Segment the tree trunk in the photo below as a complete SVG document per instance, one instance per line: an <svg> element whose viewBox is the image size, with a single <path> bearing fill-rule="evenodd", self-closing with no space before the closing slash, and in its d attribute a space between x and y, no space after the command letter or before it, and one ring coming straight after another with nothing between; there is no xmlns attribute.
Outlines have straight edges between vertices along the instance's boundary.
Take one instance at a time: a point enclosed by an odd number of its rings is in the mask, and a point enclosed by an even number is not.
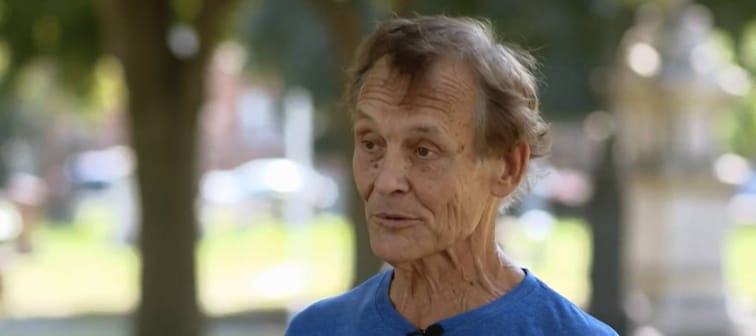
<svg viewBox="0 0 756 336"><path fill-rule="evenodd" d="M323 19L338 51L342 68L346 68L352 60L360 40L360 18L354 1L339 2L328 0L309 0L310 4ZM377 273L383 263L372 252L369 242L362 199L353 185L346 196L349 217L354 229L355 252L353 286L358 285ZM330 132L335 132L335 138L341 139L336 143L345 144L336 150L339 150L339 155L343 155L341 161L344 168L343 171L352 172L351 161L352 147L346 144L352 144L351 128L348 112L342 109L335 109L331 117L334 122ZM341 77L342 86L346 83L344 73Z"/></svg>
<svg viewBox="0 0 756 336"><path fill-rule="evenodd" d="M590 274L591 284L591 297L589 305L589 310L593 315L611 326L621 335L627 334L627 318L623 308L623 299L622 274L623 270L622 245L622 207L621 194L619 188L619 172L614 162L614 143L613 138L605 142L600 161L594 173L595 192L587 210L586 218L592 229L592 244L593 254Z"/></svg>
<svg viewBox="0 0 756 336"><path fill-rule="evenodd" d="M112 49L122 62L128 89L129 118L131 142L136 154L136 172L138 181L141 215L139 242L141 257L140 283L141 287L140 305L136 314L135 334L141 336L197 336L202 334L202 318L197 304L195 245L197 238L197 223L195 211L197 188L197 168L198 116L204 94L205 66L214 41L214 32L221 5L218 1L205 1L194 26L200 41L199 50L190 58L182 60L173 55L167 46L166 37L174 21L174 15L169 1L149 0L105 0L102 13Z"/></svg>

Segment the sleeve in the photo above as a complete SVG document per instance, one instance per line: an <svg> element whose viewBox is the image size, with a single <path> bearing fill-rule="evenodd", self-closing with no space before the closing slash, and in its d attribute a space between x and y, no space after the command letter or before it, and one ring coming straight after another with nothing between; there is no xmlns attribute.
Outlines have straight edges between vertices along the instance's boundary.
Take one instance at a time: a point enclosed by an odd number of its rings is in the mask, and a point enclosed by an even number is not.
<svg viewBox="0 0 756 336"><path fill-rule="evenodd" d="M297 336L312 335L312 332L308 333L306 331L313 328L309 327L308 326L307 320L305 316L306 311L303 311L293 317L289 323L286 331L284 336Z"/></svg>
<svg viewBox="0 0 756 336"><path fill-rule="evenodd" d="M331 312L324 308L321 303L316 303L295 315L290 321L286 331L285 336L336 336L340 335L339 333L334 331L329 322L334 320L329 319Z"/></svg>

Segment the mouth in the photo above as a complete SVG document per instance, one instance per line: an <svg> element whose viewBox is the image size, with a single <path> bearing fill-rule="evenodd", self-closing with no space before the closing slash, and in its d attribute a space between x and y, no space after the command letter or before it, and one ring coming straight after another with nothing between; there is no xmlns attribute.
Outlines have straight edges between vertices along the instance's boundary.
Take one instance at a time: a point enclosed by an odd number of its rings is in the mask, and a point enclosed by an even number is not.
<svg viewBox="0 0 756 336"><path fill-rule="evenodd" d="M419 218L402 214L392 213L378 213L370 216L372 221L381 226L389 228L402 228L414 225L419 221Z"/></svg>

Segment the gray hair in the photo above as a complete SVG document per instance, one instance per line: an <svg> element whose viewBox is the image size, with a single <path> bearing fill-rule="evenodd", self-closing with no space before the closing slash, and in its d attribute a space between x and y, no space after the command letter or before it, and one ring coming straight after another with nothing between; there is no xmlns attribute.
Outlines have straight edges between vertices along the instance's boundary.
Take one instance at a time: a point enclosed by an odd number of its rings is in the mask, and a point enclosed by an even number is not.
<svg viewBox="0 0 756 336"><path fill-rule="evenodd" d="M372 34L361 44L349 73L345 99L348 107L353 114L359 92L370 69L383 57L388 56L390 67L399 74L408 76L412 79L421 78L434 62L444 57L456 57L467 63L475 73L482 96L481 112L477 117L476 148L479 154L486 155L508 149L522 141L528 142L532 159L548 155L551 146L549 128L540 116L536 79L534 75L535 61L529 54L514 47L498 43L495 39L489 22L468 18L451 18L443 16L432 17L396 18L382 22Z"/></svg>
<svg viewBox="0 0 756 336"><path fill-rule="evenodd" d="M475 132L476 152L482 157L507 151L519 143L525 142L530 146L530 159L543 157L549 154L551 146L549 126L544 122L540 114L536 80L534 73L536 61L528 53L511 46L496 42L490 22L469 18L452 18L443 16L421 17L411 18L395 18L384 21L366 38L357 51L354 62L349 71L345 98L347 107L354 116L358 96L369 71L380 59L387 57L391 70L402 76L410 76L410 91L418 78L422 79L429 67L442 58L453 57L466 63L474 73L479 88L482 101L476 117L477 132Z"/></svg>

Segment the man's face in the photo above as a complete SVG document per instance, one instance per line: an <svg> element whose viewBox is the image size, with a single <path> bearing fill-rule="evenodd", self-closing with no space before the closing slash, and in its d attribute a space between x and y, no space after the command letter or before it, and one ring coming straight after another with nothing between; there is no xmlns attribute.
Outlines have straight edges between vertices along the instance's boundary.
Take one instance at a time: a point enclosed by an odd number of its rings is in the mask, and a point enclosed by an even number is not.
<svg viewBox="0 0 756 336"><path fill-rule="evenodd" d="M392 264L410 261L440 252L472 234L486 211L496 205L497 199L489 189L493 171L487 161L476 157L474 142L474 119L479 99L474 79L468 67L452 60L441 60L431 67L424 81L407 96L409 80L395 75L384 59L377 63L368 74L357 100L357 112L353 131L355 142L353 161L354 179L359 192L364 201L371 246L377 256Z"/></svg>

